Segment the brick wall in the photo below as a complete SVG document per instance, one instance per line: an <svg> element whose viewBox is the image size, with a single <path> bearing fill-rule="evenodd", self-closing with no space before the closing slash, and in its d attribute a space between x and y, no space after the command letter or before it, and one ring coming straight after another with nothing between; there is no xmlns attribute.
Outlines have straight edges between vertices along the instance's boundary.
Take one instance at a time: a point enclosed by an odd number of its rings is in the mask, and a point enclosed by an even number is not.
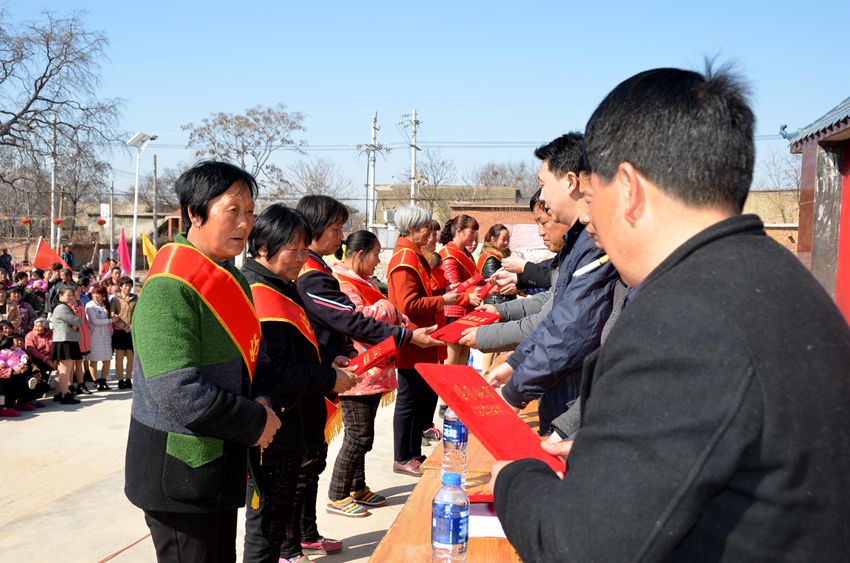
<svg viewBox="0 0 850 563"><path fill-rule="evenodd" d="M511 248L539 248L543 246L542 241L537 234L537 227L530 212L527 204L486 205L482 204L456 204L451 206L451 215L466 214L475 218L479 224L479 239L483 243L487 230L493 225L499 223L506 225L512 234Z"/></svg>

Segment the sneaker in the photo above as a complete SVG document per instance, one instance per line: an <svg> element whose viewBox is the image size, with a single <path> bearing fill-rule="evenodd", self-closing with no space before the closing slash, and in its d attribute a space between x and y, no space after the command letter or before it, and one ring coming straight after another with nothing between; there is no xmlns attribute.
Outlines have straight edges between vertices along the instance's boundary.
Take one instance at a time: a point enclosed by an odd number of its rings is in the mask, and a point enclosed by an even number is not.
<svg viewBox="0 0 850 563"><path fill-rule="evenodd" d="M0 416L11 417L20 417L21 413L15 409L13 408L0 408Z"/></svg>
<svg viewBox="0 0 850 563"><path fill-rule="evenodd" d="M119 381L118 379L117 388L120 389L125 389L125 381L124 379L120 379Z"/></svg>
<svg viewBox="0 0 850 563"><path fill-rule="evenodd" d="M307 556L302 554L292 558L280 558L278 563L312 563L312 560L307 557Z"/></svg>
<svg viewBox="0 0 850 563"><path fill-rule="evenodd" d="M355 518L359 518L368 516L371 514L365 507L357 503L352 497L348 497L339 501L333 501L327 504L326 511L331 514L335 514Z"/></svg>
<svg viewBox="0 0 850 563"><path fill-rule="evenodd" d="M60 400L60 404L79 404L80 400L76 398L70 393L66 393Z"/></svg>
<svg viewBox="0 0 850 563"><path fill-rule="evenodd" d="M387 499L382 495L372 492L368 486L367 486L359 491L352 492L351 496L356 503L366 506L373 507L379 507L387 505Z"/></svg>
<svg viewBox="0 0 850 563"><path fill-rule="evenodd" d="M87 387L86 383L81 383L77 385L77 393L81 395L83 394L87 394L89 395L94 394Z"/></svg>
<svg viewBox="0 0 850 563"><path fill-rule="evenodd" d="M132 380L130 379L126 379L125 382L125 388L128 389L132 389Z"/></svg>
<svg viewBox="0 0 850 563"><path fill-rule="evenodd" d="M322 553L329 554L336 553L342 550L343 544L341 540L330 539L330 538L319 537L316 541L310 542L301 541L301 546L303 551L311 553Z"/></svg>

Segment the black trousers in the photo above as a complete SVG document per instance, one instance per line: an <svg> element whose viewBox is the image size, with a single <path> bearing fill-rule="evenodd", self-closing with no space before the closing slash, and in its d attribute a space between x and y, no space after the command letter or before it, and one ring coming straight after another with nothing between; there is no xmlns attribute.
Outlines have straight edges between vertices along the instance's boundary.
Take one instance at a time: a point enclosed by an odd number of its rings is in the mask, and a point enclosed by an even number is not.
<svg viewBox="0 0 850 563"><path fill-rule="evenodd" d="M327 463L327 444L322 447L312 450L306 454L303 461L296 494L303 490L304 500L301 516L300 534L302 542L316 542L321 535L318 531L316 507L317 503L319 475L325 470Z"/></svg>
<svg viewBox="0 0 850 563"><path fill-rule="evenodd" d="M235 545L237 521L237 509L216 513L181 513L145 511L145 520L150 530L156 551L158 563L235 563L236 559Z"/></svg>
<svg viewBox="0 0 850 563"><path fill-rule="evenodd" d="M280 557L291 558L301 554L300 539L300 522L304 495L296 495L296 488L303 459L302 453L293 456L277 459L272 463L259 466L252 458L253 479L248 482L246 506L246 527L243 563L277 563ZM259 484L260 496L259 509L255 510L251 506L255 488L255 481Z"/></svg>
<svg viewBox="0 0 850 563"><path fill-rule="evenodd" d="M405 463L416 457L421 455L421 448L422 432L431 426L438 396L418 373L413 369L398 369L398 387L394 417L394 459L400 463Z"/></svg>
<svg viewBox="0 0 850 563"><path fill-rule="evenodd" d="M336 459L328 493L330 500L335 501L342 500L349 496L350 492L360 490L366 486L365 475L365 455L372 449L375 433L375 418L381 399L382 394L378 393L371 395L340 397L344 428L343 442L339 453Z"/></svg>

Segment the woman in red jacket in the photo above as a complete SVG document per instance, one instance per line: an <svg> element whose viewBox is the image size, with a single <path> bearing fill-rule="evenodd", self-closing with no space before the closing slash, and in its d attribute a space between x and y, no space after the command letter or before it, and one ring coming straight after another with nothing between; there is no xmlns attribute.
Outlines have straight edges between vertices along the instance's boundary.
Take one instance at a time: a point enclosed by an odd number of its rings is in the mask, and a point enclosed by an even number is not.
<svg viewBox="0 0 850 563"><path fill-rule="evenodd" d="M416 206L404 206L395 210L395 222L400 233L387 273L389 299L399 313L407 316L413 326L424 327L435 325L445 306L458 303L461 296L453 292L443 293L433 290L430 267L420 248L425 245L430 234L431 215L425 210ZM413 367L416 362L439 363L438 347L424 348L406 346L399 349L398 362L398 387L394 421L394 472L419 477L422 473L419 467L425 458L421 454L422 431L431 426L437 401L436 394Z"/></svg>
<svg viewBox="0 0 850 563"><path fill-rule="evenodd" d="M440 242L445 246L439 251L442 261L441 265L450 289L476 275L478 271L474 260L468 249L475 240L477 244L479 226L476 219L464 213L455 217L446 223L440 236ZM456 305L447 306L445 310L446 322L452 322L466 314L481 303L481 298L473 293L462 293L460 299ZM469 355L469 347L451 343L448 347L448 357L445 363L466 365Z"/></svg>

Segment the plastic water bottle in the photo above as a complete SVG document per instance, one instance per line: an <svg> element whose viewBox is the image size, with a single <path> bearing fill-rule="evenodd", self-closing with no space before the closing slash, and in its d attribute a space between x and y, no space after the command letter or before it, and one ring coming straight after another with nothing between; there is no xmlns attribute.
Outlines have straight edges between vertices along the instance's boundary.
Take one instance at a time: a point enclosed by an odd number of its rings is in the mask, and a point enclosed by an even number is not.
<svg viewBox="0 0 850 563"><path fill-rule="evenodd" d="M433 499L432 508L432 561L464 561L468 543L469 503L467 495L461 485L461 477L456 473L449 472L442 475L442 486Z"/></svg>
<svg viewBox="0 0 850 563"><path fill-rule="evenodd" d="M455 473L460 476L462 485L466 484L468 430L452 410L449 407L445 412L443 424L443 439L442 474Z"/></svg>

